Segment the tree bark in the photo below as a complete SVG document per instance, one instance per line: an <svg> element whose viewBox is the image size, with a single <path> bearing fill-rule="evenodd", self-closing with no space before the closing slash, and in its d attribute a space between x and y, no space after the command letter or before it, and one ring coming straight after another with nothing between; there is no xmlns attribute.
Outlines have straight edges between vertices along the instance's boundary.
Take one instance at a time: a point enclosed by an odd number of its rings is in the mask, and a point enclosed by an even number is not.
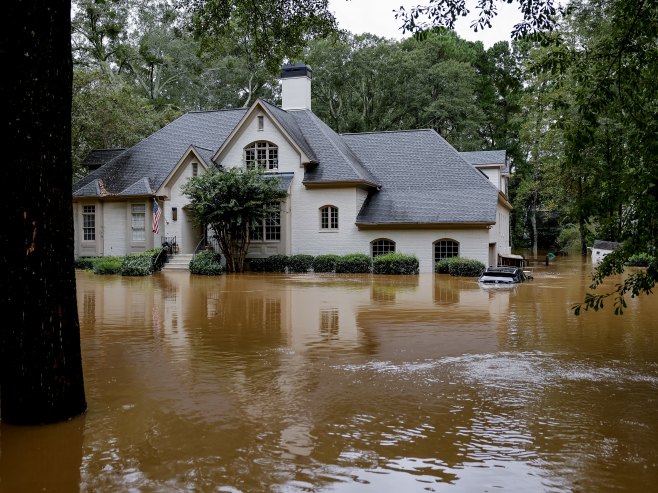
<svg viewBox="0 0 658 493"><path fill-rule="evenodd" d="M71 33L71 2L66 0L13 1L6 5L7 16L0 48L6 68L0 87L5 98L6 115L3 119L3 134L9 143L3 169L5 227L1 233L3 250L1 255L2 289L0 307L3 319L0 330L0 412L2 421L19 424L37 424L61 421L83 413L86 409L82 367L73 252L71 128L72 67L70 37Z"/></svg>

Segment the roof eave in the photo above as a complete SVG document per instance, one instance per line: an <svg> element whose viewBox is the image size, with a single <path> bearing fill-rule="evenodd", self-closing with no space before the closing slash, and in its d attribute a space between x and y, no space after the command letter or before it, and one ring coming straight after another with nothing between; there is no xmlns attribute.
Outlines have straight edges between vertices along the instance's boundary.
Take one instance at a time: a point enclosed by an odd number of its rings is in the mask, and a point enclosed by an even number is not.
<svg viewBox="0 0 658 493"><path fill-rule="evenodd" d="M425 222L361 222L357 220L356 223L357 228L361 230L374 229L474 229L487 229L496 223L488 221L466 222L435 222L431 223Z"/></svg>

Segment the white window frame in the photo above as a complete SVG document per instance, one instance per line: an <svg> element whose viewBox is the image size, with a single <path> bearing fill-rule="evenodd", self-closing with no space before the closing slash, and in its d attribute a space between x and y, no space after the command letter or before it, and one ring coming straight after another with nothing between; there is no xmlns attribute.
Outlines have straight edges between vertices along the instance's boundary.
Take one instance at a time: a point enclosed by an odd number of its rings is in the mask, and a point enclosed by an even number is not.
<svg viewBox="0 0 658 493"><path fill-rule="evenodd" d="M131 226L131 241L134 243L144 243L146 240L146 205L143 203L133 203L130 208Z"/></svg>
<svg viewBox="0 0 658 493"><path fill-rule="evenodd" d="M339 228L339 210L337 206L331 205L326 205L319 208L320 217L320 232L337 232Z"/></svg>
<svg viewBox="0 0 658 493"><path fill-rule="evenodd" d="M249 169L260 168L266 171L278 171L278 146L270 141L260 140L251 143L244 148L243 156L246 168Z"/></svg>
<svg viewBox="0 0 658 493"><path fill-rule="evenodd" d="M96 242L96 205L82 205L82 241L87 242Z"/></svg>
<svg viewBox="0 0 658 493"><path fill-rule="evenodd" d="M281 241L281 212L278 208L277 210L252 227L250 233L250 242L267 243L275 243Z"/></svg>
<svg viewBox="0 0 658 493"><path fill-rule="evenodd" d="M378 238L371 241L370 246L371 253L371 257L374 258L378 256L396 252L397 247L396 242L388 238Z"/></svg>

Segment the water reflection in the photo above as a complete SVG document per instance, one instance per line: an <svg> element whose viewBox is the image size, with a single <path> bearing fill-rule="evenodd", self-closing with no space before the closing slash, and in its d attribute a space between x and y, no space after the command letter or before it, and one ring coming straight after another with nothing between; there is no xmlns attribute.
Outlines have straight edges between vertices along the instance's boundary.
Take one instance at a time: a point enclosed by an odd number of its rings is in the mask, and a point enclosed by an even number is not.
<svg viewBox="0 0 658 493"><path fill-rule="evenodd" d="M591 267L577 259L563 259L549 266L537 266L534 280L513 289L486 290L473 280L439 276L244 275L209 278L174 272L141 279L77 274L89 413L79 424L77 437L64 439L56 428L37 429L33 439L26 431L0 428L0 491L36 491L56 483L56 472L47 468L38 485L18 482L32 470L29 444L37 442L50 453L66 448L60 469L70 473L62 491L79 482L81 491L383 492L446 491L600 491L606 488L642 492L657 479L658 371L657 305L650 299L636 299L623 319L604 312L574 318L569 306L584 295Z"/></svg>

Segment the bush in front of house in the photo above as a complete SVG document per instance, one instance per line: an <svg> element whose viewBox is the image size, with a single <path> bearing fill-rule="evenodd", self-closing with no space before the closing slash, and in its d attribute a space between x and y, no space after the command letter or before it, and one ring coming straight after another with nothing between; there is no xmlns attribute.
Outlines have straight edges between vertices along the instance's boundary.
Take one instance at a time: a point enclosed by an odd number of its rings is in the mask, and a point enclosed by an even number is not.
<svg viewBox="0 0 658 493"><path fill-rule="evenodd" d="M435 263L435 272L441 274L450 274L450 266L451 264L460 262L466 259L459 257L450 257L442 259Z"/></svg>
<svg viewBox="0 0 658 493"><path fill-rule="evenodd" d="M148 251L142 253L130 254L124 257L120 271L121 276L147 276L152 274L154 270L153 267L153 251Z"/></svg>
<svg viewBox="0 0 658 493"><path fill-rule="evenodd" d="M630 256L626 262L626 266L643 267L647 267L653 262L655 262L656 258L646 253L641 253Z"/></svg>
<svg viewBox="0 0 658 493"><path fill-rule="evenodd" d="M275 254L265 259L265 272L280 272L278 273L286 272L286 269L288 266L289 257L287 255L279 254Z"/></svg>
<svg viewBox="0 0 658 493"><path fill-rule="evenodd" d="M316 273L331 273L335 271L337 261L340 257L334 254L325 254L323 255L319 255L314 258L312 264L313 271Z"/></svg>
<svg viewBox="0 0 658 493"><path fill-rule="evenodd" d="M124 257L99 257L101 258L96 258L92 264L92 270L95 274L100 275L105 275L118 274L121 269Z"/></svg>
<svg viewBox="0 0 658 493"><path fill-rule="evenodd" d="M246 260L248 264L250 272L266 272L267 262L267 258L254 258Z"/></svg>
<svg viewBox="0 0 658 493"><path fill-rule="evenodd" d="M379 255L372 260L372 268L374 274L386 274L401 275L418 274L419 270L419 262L416 256L412 255L407 255L399 253L391 253L383 255Z"/></svg>
<svg viewBox="0 0 658 493"><path fill-rule="evenodd" d="M336 262L335 271L337 273L371 273L372 261L369 255L359 253L355 253L353 254L349 254L339 257Z"/></svg>
<svg viewBox="0 0 658 493"><path fill-rule="evenodd" d="M74 265L75 269L88 270L93 270L94 264L98 261L104 257L80 257L74 260Z"/></svg>
<svg viewBox="0 0 658 493"><path fill-rule="evenodd" d="M190 273L198 275L218 275L222 274L224 270L221 261L221 255L212 251L202 251L195 255L189 264Z"/></svg>
<svg viewBox="0 0 658 493"><path fill-rule="evenodd" d="M311 268L313 264L314 257L312 255L302 254L297 254L289 257L287 264L288 272L295 273L304 273L308 272Z"/></svg>
<svg viewBox="0 0 658 493"><path fill-rule="evenodd" d="M452 258L443 259L435 264L435 272L440 273L447 273L453 276L470 277L479 277L484 271L486 267L483 263L477 260L458 257L450 257Z"/></svg>

